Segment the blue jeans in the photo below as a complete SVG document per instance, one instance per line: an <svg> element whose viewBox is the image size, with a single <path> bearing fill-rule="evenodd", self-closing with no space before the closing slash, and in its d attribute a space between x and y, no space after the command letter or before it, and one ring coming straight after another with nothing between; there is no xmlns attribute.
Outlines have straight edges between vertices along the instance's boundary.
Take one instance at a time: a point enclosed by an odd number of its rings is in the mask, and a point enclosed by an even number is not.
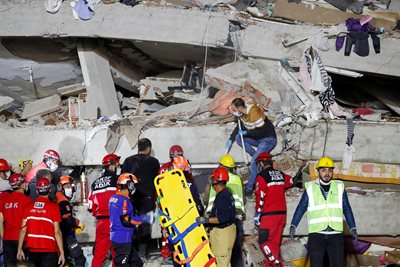
<svg viewBox="0 0 400 267"><path fill-rule="evenodd" d="M277 142L276 137L267 137L257 140L250 138L244 137L244 143L245 151L251 156L250 167L250 174L246 188L247 189L252 191L253 189L258 172L257 164L256 163L256 159L260 153L265 152L269 152L276 146ZM237 144L242 148L242 143L241 139L240 134L237 134L236 139ZM257 149L252 148L256 147Z"/></svg>

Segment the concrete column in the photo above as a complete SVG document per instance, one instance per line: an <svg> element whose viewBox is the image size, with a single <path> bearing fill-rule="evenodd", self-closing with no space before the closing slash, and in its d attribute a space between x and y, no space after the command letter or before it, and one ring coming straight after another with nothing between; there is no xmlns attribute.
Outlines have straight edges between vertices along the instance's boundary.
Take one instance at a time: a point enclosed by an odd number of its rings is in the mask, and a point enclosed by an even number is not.
<svg viewBox="0 0 400 267"><path fill-rule="evenodd" d="M88 43L82 43L78 48L78 55L87 92L87 100L85 104L86 112L81 115L85 117L81 119L91 119L96 118L99 116L107 116L109 117L115 114L121 117L121 112L119 108L116 91L110 70L109 60L104 48Z"/></svg>

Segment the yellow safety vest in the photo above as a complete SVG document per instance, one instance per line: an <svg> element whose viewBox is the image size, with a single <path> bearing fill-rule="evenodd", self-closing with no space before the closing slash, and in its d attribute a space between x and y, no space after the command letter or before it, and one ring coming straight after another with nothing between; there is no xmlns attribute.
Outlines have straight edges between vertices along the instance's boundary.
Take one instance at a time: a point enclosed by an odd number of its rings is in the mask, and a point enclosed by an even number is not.
<svg viewBox="0 0 400 267"><path fill-rule="evenodd" d="M238 210L243 214L245 214L245 209L244 205L243 192L242 181L240 177L239 176L232 173L229 173L229 180L227 184L228 189L232 194L234 198L235 202L235 207L238 212ZM208 204L206 210L207 214L211 213L212 207L215 200L216 194L215 190L211 187L210 190Z"/></svg>
<svg viewBox="0 0 400 267"><path fill-rule="evenodd" d="M307 182L306 185L306 190L308 197L307 220L308 218L308 229L309 233L313 233L320 232L325 230L329 227L336 231L343 232L343 199L344 185L342 181L333 180L330 185L330 189L326 199L324 197L320 187L315 181Z"/></svg>

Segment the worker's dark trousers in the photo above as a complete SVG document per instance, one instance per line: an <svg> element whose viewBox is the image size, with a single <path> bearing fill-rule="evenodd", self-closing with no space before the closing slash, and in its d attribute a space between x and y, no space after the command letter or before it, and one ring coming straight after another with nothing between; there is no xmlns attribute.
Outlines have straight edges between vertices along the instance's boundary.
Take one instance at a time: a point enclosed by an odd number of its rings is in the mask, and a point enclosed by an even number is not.
<svg viewBox="0 0 400 267"><path fill-rule="evenodd" d="M231 261L231 266L234 267L243 267L244 265L242 255L242 241L244 232L243 227L243 221L239 219L235 218L236 232L236 238L232 252Z"/></svg>
<svg viewBox="0 0 400 267"><path fill-rule="evenodd" d="M15 265L17 262L17 258L16 258L18 250L18 241L14 240L3 240L3 249L5 265L7 267L11 266L9 267L15 266Z"/></svg>
<svg viewBox="0 0 400 267"><path fill-rule="evenodd" d="M115 256L113 260L115 267L142 267L143 263L134 247L131 243L120 243L112 242L112 246L115 252Z"/></svg>
<svg viewBox="0 0 400 267"><path fill-rule="evenodd" d="M29 251L28 254L29 262L33 263L35 267L54 267L58 266L58 256L57 252L33 252Z"/></svg>
<svg viewBox="0 0 400 267"><path fill-rule="evenodd" d="M311 267L319 267L323 266L325 252L327 251L329 258L330 267L343 267L344 251L344 244L343 237L342 233L336 234L327 234L313 233L309 235L308 244L309 254L311 263Z"/></svg>

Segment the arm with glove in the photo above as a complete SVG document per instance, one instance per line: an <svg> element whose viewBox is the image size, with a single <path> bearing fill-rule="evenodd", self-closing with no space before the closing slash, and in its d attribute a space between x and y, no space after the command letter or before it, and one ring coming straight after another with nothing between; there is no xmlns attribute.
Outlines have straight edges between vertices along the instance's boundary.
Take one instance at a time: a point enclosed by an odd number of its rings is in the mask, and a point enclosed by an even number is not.
<svg viewBox="0 0 400 267"><path fill-rule="evenodd" d="M128 227L133 227L140 224L145 223L151 224L154 223L155 219L155 215L154 211L151 211L144 214L138 216L134 216L130 214L127 214L127 213L120 216L120 219L123 226Z"/></svg>
<svg viewBox="0 0 400 267"><path fill-rule="evenodd" d="M347 193L344 189L343 196L343 212L346 219L346 221L348 225L353 238L354 242L358 242L358 235L355 221L353 213L348 199Z"/></svg>
<svg viewBox="0 0 400 267"><path fill-rule="evenodd" d="M294 240L296 229L302 218L304 214L307 210L308 204L308 198L307 191L304 191L304 192L300 201L293 216L289 230L289 234L292 240Z"/></svg>

